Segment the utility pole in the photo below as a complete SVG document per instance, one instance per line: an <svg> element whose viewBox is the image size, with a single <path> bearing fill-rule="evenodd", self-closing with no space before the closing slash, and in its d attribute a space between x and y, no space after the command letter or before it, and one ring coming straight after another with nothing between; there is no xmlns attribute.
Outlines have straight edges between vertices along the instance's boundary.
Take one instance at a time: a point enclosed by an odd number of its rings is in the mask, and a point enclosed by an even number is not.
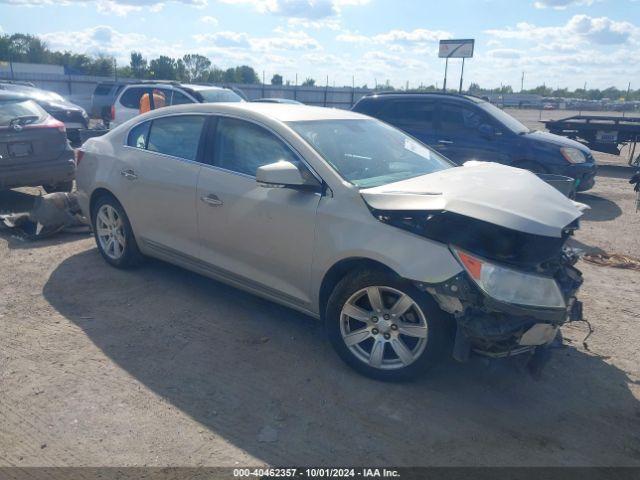
<svg viewBox="0 0 640 480"><path fill-rule="evenodd" d="M521 80L521 88L520 92L522 93L524 90L524 83L525 73L523 70Z"/></svg>

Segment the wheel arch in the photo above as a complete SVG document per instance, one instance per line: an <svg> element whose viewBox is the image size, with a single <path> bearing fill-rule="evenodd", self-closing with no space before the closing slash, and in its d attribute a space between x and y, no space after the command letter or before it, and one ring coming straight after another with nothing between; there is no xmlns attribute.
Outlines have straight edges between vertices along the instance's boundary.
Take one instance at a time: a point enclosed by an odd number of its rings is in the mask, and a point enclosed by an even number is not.
<svg viewBox="0 0 640 480"><path fill-rule="evenodd" d="M329 298L333 290L340 280L351 271L358 269L373 269L382 270L398 276L397 272L382 262L365 257L350 257L338 261L329 268L324 275L321 283L318 298L318 304L321 321L324 321L325 317L326 307Z"/></svg>
<svg viewBox="0 0 640 480"><path fill-rule="evenodd" d="M94 209L98 199L104 196L109 196L113 198L120 203L116 196L108 189L103 187L99 187L94 190L91 195L89 203L89 213L92 219L93 217Z"/></svg>

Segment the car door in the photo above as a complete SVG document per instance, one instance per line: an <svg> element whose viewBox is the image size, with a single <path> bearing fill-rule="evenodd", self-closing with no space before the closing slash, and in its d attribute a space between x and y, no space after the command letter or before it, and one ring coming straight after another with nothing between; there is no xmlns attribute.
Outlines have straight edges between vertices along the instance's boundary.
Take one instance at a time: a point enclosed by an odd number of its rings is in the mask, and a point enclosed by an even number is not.
<svg viewBox="0 0 640 480"><path fill-rule="evenodd" d="M435 101L428 99L413 99L409 100L399 99L395 99L389 101L381 108L376 117L402 130L426 144L431 145L436 139L436 134L434 122L435 112Z"/></svg>
<svg viewBox="0 0 640 480"><path fill-rule="evenodd" d="M433 145L438 151L448 158L459 164L470 160L474 160L504 163L509 163L509 149L507 143L506 133L503 128L499 126L482 110L472 105L444 101L437 106L436 140Z"/></svg>
<svg viewBox="0 0 640 480"><path fill-rule="evenodd" d="M196 206L196 186L201 167L198 158L202 133L207 117L203 115L170 115L142 123L132 128L128 134L126 152L115 174L122 186L118 195L130 219L136 235L143 249L162 250L164 254L175 255L185 254L194 258L198 256L200 247L197 227Z"/></svg>
<svg viewBox="0 0 640 480"><path fill-rule="evenodd" d="M264 188L255 181L257 167L283 160L298 164L305 174L311 174L296 152L272 131L252 122L221 116L210 134L207 153L213 165L203 168L198 181L197 194L198 227L203 249L202 257L208 265L215 266L216 274L294 305L305 307L310 305L310 278L317 208L321 197L320 193L286 188Z"/></svg>

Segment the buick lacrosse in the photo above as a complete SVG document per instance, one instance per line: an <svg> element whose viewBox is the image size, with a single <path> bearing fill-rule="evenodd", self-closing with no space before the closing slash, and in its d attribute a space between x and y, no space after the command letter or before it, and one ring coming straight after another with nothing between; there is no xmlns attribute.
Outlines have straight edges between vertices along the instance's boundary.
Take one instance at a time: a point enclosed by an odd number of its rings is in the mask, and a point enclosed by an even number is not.
<svg viewBox="0 0 640 480"><path fill-rule="evenodd" d="M322 320L334 349L346 363L367 376L388 380L412 377L430 367L447 352L462 362L472 354L502 357L523 354L535 359L555 337L560 324L581 317L581 303L574 297L583 279L564 243L577 227L583 206L568 199L528 171L493 163L469 162L459 167L407 134L380 121L354 112L297 105L258 103L193 104L161 109L136 117L102 136L88 140L78 154L77 181L82 209L91 220L98 249L108 263L119 268L133 267L146 256L159 258L267 298Z"/></svg>

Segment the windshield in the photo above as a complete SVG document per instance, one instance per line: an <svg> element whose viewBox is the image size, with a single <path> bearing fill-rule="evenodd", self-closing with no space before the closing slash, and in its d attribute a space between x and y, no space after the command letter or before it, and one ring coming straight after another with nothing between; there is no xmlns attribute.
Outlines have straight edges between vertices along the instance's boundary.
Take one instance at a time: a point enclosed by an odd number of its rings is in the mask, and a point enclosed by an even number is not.
<svg viewBox="0 0 640 480"><path fill-rule="evenodd" d="M196 92L201 96L204 103L231 102L241 102L242 98L234 92L230 90L216 89L201 89Z"/></svg>
<svg viewBox="0 0 640 480"><path fill-rule="evenodd" d="M288 122L289 126L299 134L346 180L357 186L365 188L378 186L426 174L453 167L452 163L432 150L398 130L374 119L345 119L343 120L325 120Z"/></svg>
<svg viewBox="0 0 640 480"><path fill-rule="evenodd" d="M0 126L9 126L13 120L20 119L18 118L35 117L28 123L33 123L46 117L46 113L32 100L13 99L0 99Z"/></svg>
<svg viewBox="0 0 640 480"><path fill-rule="evenodd" d="M486 112L511 131L517 134L528 133L530 130L523 124L499 108L488 102L479 102L477 105Z"/></svg>

